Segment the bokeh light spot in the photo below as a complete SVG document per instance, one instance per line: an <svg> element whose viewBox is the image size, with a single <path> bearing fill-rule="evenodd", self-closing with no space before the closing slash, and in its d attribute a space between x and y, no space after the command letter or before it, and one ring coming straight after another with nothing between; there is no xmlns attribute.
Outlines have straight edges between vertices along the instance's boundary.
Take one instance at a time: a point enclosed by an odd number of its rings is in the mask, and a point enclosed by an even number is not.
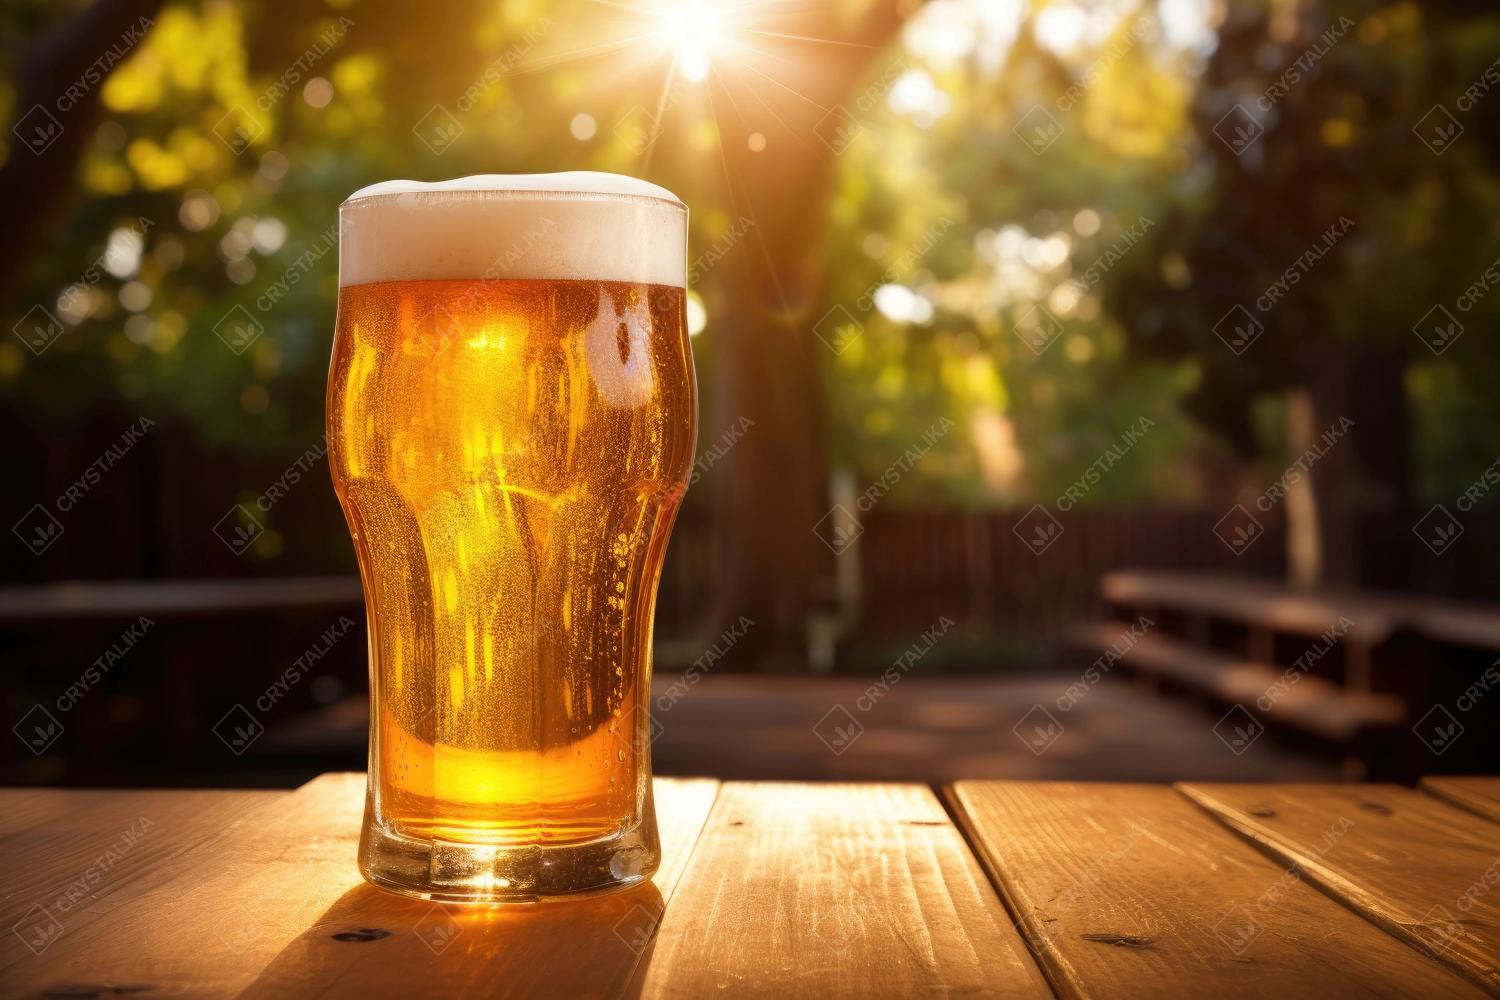
<svg viewBox="0 0 1500 1000"><path fill-rule="evenodd" d="M591 139L597 133L597 122L593 116L584 112L580 112L573 117L570 123L570 132L575 139L581 142Z"/></svg>
<svg viewBox="0 0 1500 1000"><path fill-rule="evenodd" d="M303 91L303 97L307 104L314 108L324 108L332 101L334 94L333 84L324 77L316 77L308 81Z"/></svg>

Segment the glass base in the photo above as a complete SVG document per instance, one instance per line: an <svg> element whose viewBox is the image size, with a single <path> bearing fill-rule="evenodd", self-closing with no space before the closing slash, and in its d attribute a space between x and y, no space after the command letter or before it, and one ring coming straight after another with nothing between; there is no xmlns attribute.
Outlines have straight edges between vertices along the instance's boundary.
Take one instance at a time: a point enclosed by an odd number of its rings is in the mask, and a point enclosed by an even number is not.
<svg viewBox="0 0 1500 1000"><path fill-rule="evenodd" d="M368 805L360 843L358 864L363 877L382 889L413 897L448 903L530 903L553 897L573 897L621 890L650 879L660 864L660 848L653 804L648 797L642 822L635 828L606 838L565 846L500 846L409 838L373 821Z"/></svg>

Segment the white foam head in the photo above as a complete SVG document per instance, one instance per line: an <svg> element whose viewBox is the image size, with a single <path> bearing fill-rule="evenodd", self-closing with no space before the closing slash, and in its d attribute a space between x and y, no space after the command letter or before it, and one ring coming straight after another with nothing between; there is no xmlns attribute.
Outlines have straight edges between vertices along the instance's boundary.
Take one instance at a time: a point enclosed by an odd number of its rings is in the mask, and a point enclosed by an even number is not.
<svg viewBox="0 0 1500 1000"><path fill-rule="evenodd" d="M656 185L624 175L581 171L533 175L480 175L441 182L387 181L355 191L340 207L340 286L403 280L540 278L624 281L686 287L687 209L674 194Z"/></svg>

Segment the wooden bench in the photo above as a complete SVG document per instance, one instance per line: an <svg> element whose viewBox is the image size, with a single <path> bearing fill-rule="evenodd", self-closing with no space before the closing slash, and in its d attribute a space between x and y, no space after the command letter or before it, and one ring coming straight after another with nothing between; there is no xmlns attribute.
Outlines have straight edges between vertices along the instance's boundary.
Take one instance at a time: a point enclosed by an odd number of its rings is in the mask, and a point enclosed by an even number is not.
<svg viewBox="0 0 1500 1000"><path fill-rule="evenodd" d="M1128 668L1168 680L1194 690L1204 692L1225 704L1240 704L1261 711L1272 720L1304 730L1334 743L1349 743L1366 727L1396 725L1406 717L1406 708L1401 698L1364 691L1351 691L1316 676L1297 672L1296 683L1287 683L1286 669L1241 660L1159 633L1149 633L1135 641L1120 659ZM1130 628L1128 623L1109 622L1077 626L1071 638L1081 648L1106 649Z"/></svg>
<svg viewBox="0 0 1500 1000"><path fill-rule="evenodd" d="M1347 688L1370 690L1370 652L1400 629L1408 629L1441 643L1500 652L1500 607L1403 595L1347 591L1300 591L1275 581L1239 575L1152 570L1125 570L1105 574L1100 581L1101 596L1112 606L1164 610L1244 625L1250 632L1250 660L1270 664L1274 636L1279 633L1314 639L1337 627L1345 654Z"/></svg>
<svg viewBox="0 0 1500 1000"><path fill-rule="evenodd" d="M1352 775L1370 773L1411 782L1439 761L1404 729L1430 712L1464 717L1464 727L1480 731L1493 725L1500 698L1485 701L1468 687L1482 680L1500 648L1500 607L1414 596L1355 591L1300 590L1273 580L1237 575L1159 570L1122 570L1102 575L1099 592L1116 620L1076 626L1068 637L1074 646L1098 654L1113 647L1143 615L1155 624L1122 658L1125 669L1208 696L1225 706L1239 704L1269 725L1295 730L1337 747ZM1457 770L1491 770L1497 754L1476 739L1442 762ZM1486 680L1476 690L1481 696L1491 689Z"/></svg>
<svg viewBox="0 0 1500 1000"><path fill-rule="evenodd" d="M239 579L91 581L68 581L44 585L0 587L0 624L145 617L164 618L245 613L280 609L363 604L362 588L358 576Z"/></svg>
<svg viewBox="0 0 1500 1000"><path fill-rule="evenodd" d="M327 773L294 792L0 790L0 888L14 932L0 941L0 997L151 995L204 998L757 997L1251 998L1500 997L1500 887L1490 884L1500 844L1500 779L1444 779L1428 794L1388 785L1141 785L960 781L938 794L919 784L814 784L655 779L664 861L653 880L622 893L526 906L445 906L387 894L363 882L354 866L366 777Z"/></svg>

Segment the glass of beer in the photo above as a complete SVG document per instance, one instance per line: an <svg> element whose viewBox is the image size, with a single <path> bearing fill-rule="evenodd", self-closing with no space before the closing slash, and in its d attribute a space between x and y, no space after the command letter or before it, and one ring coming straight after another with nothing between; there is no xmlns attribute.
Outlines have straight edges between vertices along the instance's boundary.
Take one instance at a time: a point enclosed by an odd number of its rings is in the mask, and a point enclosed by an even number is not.
<svg viewBox="0 0 1500 1000"><path fill-rule="evenodd" d="M341 205L340 289L326 413L332 476L357 549L368 615L371 713L368 792L358 863L366 879L394 892L452 902L524 901L624 887L651 877L661 858L651 787L649 703L654 605L667 540L694 459L697 390L685 322L687 209L672 193L646 182L612 174L579 172L528 176L479 176L441 183L387 182L360 190Z"/></svg>

